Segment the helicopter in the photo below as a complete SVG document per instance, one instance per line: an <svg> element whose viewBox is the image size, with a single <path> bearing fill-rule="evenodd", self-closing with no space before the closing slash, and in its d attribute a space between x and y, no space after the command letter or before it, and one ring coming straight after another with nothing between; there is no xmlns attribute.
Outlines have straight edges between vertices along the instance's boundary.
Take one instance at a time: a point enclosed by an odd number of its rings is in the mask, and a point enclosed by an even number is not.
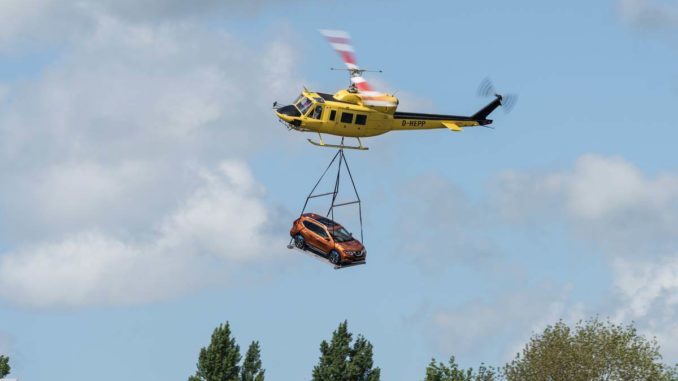
<svg viewBox="0 0 678 381"><path fill-rule="evenodd" d="M333 94L311 91L305 88L294 102L288 105L273 104L274 111L280 122L291 130L317 133L320 141L308 140L313 145L330 148L367 150L360 138L376 136L392 131L409 130L423 130L445 128L455 132L462 131L464 127L489 126L493 121L487 117L497 108L502 105L507 111L513 106L515 96L497 94L487 78L480 86L479 93L484 96L493 95L495 99L471 116L444 115L396 111L400 100L393 95L377 91L362 77L364 72L382 72L358 68L349 33L337 30L319 30L322 34L341 57L347 69L330 69L348 71L350 78L350 86ZM323 141L322 133L341 137L341 144L328 144ZM358 142L357 146L344 145L345 137L356 138Z"/></svg>

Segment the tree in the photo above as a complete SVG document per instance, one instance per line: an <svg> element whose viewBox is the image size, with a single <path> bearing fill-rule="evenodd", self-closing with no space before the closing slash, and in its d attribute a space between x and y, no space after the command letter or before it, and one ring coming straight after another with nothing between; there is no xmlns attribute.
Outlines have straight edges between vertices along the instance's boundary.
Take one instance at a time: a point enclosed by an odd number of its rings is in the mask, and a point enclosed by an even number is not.
<svg viewBox="0 0 678 381"><path fill-rule="evenodd" d="M241 359L240 351L239 347L231 336L230 324L228 322L221 324L212 332L211 341L208 347L203 347L200 351L198 364L196 364L197 370L194 376L189 377L188 381L239 381L240 368L238 365Z"/></svg>
<svg viewBox="0 0 678 381"><path fill-rule="evenodd" d="M352 334L348 331L347 322L343 321L333 333L330 344L323 340L320 346L321 355L318 364L313 368L312 381L380 381L380 368L373 368L373 346L361 335L358 336L353 346L351 346Z"/></svg>
<svg viewBox="0 0 678 381"><path fill-rule="evenodd" d="M423 381L492 381L496 379L496 374L494 370L481 364L477 372L471 368L465 369L460 369L453 355L449 360L448 365L441 362L437 363L433 358L426 369L426 377Z"/></svg>
<svg viewBox="0 0 678 381"><path fill-rule="evenodd" d="M2 355L0 355L0 378L3 378L9 374L11 370L11 368L9 364L9 357Z"/></svg>
<svg viewBox="0 0 678 381"><path fill-rule="evenodd" d="M661 358L656 340L649 340L639 335L633 326L623 326L594 319L580 322L572 329L562 322L547 327L542 334L532 337L521 353L517 354L514 360L504 367L504 375L508 381L540 381L547 380L558 381L562 380L575 381L609 380L613 381L638 380L666 381L678 379L676 369L665 366L660 362Z"/></svg>
<svg viewBox="0 0 678 381"><path fill-rule="evenodd" d="M348 364L347 380L364 381L378 381L380 377L380 368L373 369L373 345L362 336L359 335L355 343L351 352Z"/></svg>
<svg viewBox="0 0 678 381"><path fill-rule="evenodd" d="M248 349L242 364L240 380L243 381L264 381L264 375L265 371L262 367L262 363L260 357L260 347L258 341L253 341Z"/></svg>

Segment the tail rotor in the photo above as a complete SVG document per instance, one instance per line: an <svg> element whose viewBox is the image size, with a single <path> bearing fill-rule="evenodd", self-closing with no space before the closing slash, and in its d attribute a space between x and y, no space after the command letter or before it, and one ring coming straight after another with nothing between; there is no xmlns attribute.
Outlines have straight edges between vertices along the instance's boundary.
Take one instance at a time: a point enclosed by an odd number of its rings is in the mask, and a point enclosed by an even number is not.
<svg viewBox="0 0 678 381"><path fill-rule="evenodd" d="M489 78L485 78L480 84L478 88L477 94L482 97L494 96L498 98L504 111L507 113L511 111L514 107L517 101L518 97L516 94L510 94L502 95L497 92L492 82Z"/></svg>

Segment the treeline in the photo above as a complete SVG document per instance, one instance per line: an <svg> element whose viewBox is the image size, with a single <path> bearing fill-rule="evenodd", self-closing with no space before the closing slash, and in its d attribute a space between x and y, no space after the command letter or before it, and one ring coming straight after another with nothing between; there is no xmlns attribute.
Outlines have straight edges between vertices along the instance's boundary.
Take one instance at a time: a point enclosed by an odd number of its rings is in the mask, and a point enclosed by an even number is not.
<svg viewBox="0 0 678 381"><path fill-rule="evenodd" d="M252 342L241 365L240 348L232 337L229 322L216 327L212 334L210 344L200 350L196 373L188 378L188 381L264 381L265 371L262 367L260 356L260 348L258 342ZM372 344L359 334L354 342L353 336L348 330L348 324L344 320L333 333L329 343L323 340L320 346L320 357L318 363L312 371L312 381L347 380L380 381L380 369L373 364L373 349Z"/></svg>
<svg viewBox="0 0 678 381"><path fill-rule="evenodd" d="M482 364L476 368L461 368L452 356L445 364L432 359L422 376L422 381L667 381L678 381L678 364L671 366L663 364L659 346L655 339L648 339L639 334L632 325L624 326L594 319L581 322L572 327L562 322L549 326L542 332L533 336L512 361L498 368ZM200 350L195 373L187 381L265 381L265 371L262 365L260 344L255 340L250 344L243 359L228 322L214 329L209 345ZM361 335L354 336L348 329L348 324L344 320L333 333L329 342L323 340L320 345L320 356L311 374L311 381L380 381L380 368L373 364L373 345ZM0 380L10 373L9 357L0 354Z"/></svg>
<svg viewBox="0 0 678 381"><path fill-rule="evenodd" d="M482 364L477 368L461 368L452 356L445 364L432 359L425 370L422 381L594 381L599 380L622 381L678 381L678 364L671 366L663 364L659 346L655 339L648 339L639 334L632 325L624 326L594 319L581 322L572 327L562 322L549 326L542 332L533 336L512 361L500 367L493 367ZM353 334L348 331L348 324L344 320L333 333L330 341L321 341L319 361L312 371L312 381L380 381L380 369L373 364L373 345L360 334L353 341ZM230 326L227 322L214 330L210 344L200 350L196 374L190 377L188 381L264 381L265 374L260 357L260 348L258 342L252 342L242 362L239 347L231 336Z"/></svg>

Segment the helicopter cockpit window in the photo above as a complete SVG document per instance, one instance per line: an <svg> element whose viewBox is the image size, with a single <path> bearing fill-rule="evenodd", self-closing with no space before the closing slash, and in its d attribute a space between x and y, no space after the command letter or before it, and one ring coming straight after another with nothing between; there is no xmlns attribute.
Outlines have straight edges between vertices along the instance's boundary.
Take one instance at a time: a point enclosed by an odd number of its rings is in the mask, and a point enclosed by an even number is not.
<svg viewBox="0 0 678 381"><path fill-rule="evenodd" d="M311 112L310 117L314 119L321 119L322 115L322 107L323 106L317 105L313 111Z"/></svg>
<svg viewBox="0 0 678 381"><path fill-rule="evenodd" d="M296 105L302 115L306 113L311 106L312 105L312 101L305 97L303 97Z"/></svg>

